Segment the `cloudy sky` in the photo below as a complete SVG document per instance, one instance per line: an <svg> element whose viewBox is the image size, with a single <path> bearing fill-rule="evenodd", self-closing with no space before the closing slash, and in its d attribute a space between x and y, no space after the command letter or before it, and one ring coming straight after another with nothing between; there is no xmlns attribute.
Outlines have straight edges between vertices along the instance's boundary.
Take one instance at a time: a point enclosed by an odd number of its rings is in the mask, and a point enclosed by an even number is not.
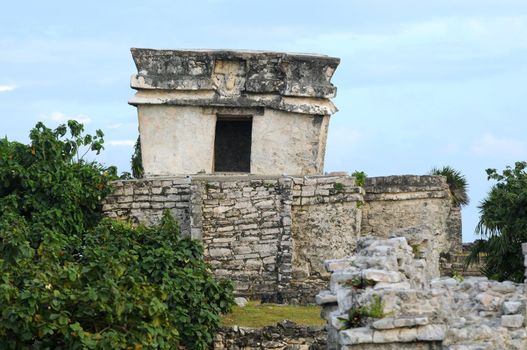
<svg viewBox="0 0 527 350"><path fill-rule="evenodd" d="M527 0L423 0L230 1L217 0L197 1L50 1L5 1L0 14L0 136L26 142L29 129L38 121L54 126L70 118L85 122L88 130L102 129L106 135L106 148L101 159L104 163L117 165L121 171L128 170L132 146L137 134L136 110L126 102L134 93L129 87L129 77L135 70L129 51L129 47L175 48L217 48L312 52L336 56L343 59L332 80L338 88L336 104L340 110L331 120L325 170L361 170L372 176L396 174L425 174L434 166L450 165L462 171L468 178L472 203L463 213L464 241L471 241L478 216L477 206L490 187L484 169L491 167L500 169L519 160L527 160Z"/></svg>

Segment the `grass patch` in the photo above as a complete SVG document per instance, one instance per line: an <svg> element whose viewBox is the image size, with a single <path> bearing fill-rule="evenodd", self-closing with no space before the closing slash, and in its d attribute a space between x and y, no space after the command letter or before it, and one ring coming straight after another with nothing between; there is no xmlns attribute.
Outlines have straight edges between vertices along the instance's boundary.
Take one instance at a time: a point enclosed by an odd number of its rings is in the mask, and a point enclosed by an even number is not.
<svg viewBox="0 0 527 350"><path fill-rule="evenodd" d="M275 304L261 304L256 301L251 301L243 308L236 306L235 305L232 312L222 317L222 325L227 326L237 325L244 327L251 327L256 328L273 325L279 322L287 319L301 325L317 326L324 325L325 321L320 318L320 306L314 306L283 305Z"/></svg>

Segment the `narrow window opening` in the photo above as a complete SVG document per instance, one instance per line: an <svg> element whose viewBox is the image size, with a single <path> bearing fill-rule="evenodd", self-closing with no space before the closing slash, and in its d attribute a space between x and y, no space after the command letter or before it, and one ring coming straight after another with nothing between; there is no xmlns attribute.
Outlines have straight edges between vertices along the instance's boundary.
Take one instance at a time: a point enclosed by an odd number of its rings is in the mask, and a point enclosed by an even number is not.
<svg viewBox="0 0 527 350"><path fill-rule="evenodd" d="M214 166L215 172L250 172L251 141L252 137L252 117L242 117L218 116L216 123L214 153Z"/></svg>

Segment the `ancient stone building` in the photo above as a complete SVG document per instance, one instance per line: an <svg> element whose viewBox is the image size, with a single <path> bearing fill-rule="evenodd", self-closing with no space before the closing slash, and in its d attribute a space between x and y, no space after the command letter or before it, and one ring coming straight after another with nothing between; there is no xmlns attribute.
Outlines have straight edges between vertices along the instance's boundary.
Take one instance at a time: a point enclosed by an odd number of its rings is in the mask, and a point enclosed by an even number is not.
<svg viewBox="0 0 527 350"><path fill-rule="evenodd" d="M330 100L337 92L330 80L340 59L318 55L216 50L190 51L131 49L138 73L132 77L131 86L138 91L129 103L137 106L144 168L147 176L205 174L232 172L265 175L272 174L305 175L322 174L329 117L337 110Z"/></svg>
<svg viewBox="0 0 527 350"><path fill-rule="evenodd" d="M170 210L180 223L183 232L203 241L206 260L212 265L215 275L235 280L237 294L271 301L312 302L317 292L326 286L329 275L324 268L323 260L341 258L352 254L360 236L384 237L395 231L407 238L417 251L430 260L425 273L432 275L439 273L439 254L450 250L461 241L461 233L452 229L452 204L445 178L435 176L397 176L370 178L360 187L351 176L343 175L323 175L324 154L329 117L337 110L330 101L336 91L330 80L339 62L337 58L315 55L235 51L187 51L131 49L138 71L132 78L132 87L138 91L130 101L138 110L145 179L118 181L104 208L107 215L148 224L157 221L165 209Z"/></svg>

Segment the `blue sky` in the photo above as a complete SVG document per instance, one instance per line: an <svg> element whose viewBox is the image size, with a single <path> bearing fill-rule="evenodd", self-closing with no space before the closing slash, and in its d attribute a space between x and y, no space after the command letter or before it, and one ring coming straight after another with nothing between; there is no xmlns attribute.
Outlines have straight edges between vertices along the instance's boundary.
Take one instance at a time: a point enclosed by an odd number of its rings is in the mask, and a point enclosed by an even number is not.
<svg viewBox="0 0 527 350"><path fill-rule="evenodd" d="M104 163L117 165L121 171L128 170L133 141L137 135L136 109L126 104L134 92L129 87L129 77L135 70L129 51L129 47L250 49L320 53L340 57L342 61L332 80L339 90L335 103L340 110L331 120L325 170L362 170L371 176L398 174L425 174L434 166L450 165L460 170L468 177L472 204L463 210L464 240L471 241L478 216L477 205L483 199L491 184L486 179L485 169L491 167L500 169L519 160L527 160L527 0L467 0L259 1L99 1L83 2L51 1L5 1L0 14L0 135L26 142L29 129L40 119L52 127L70 118L84 121L88 130L102 129L106 135L106 149L101 158Z"/></svg>

